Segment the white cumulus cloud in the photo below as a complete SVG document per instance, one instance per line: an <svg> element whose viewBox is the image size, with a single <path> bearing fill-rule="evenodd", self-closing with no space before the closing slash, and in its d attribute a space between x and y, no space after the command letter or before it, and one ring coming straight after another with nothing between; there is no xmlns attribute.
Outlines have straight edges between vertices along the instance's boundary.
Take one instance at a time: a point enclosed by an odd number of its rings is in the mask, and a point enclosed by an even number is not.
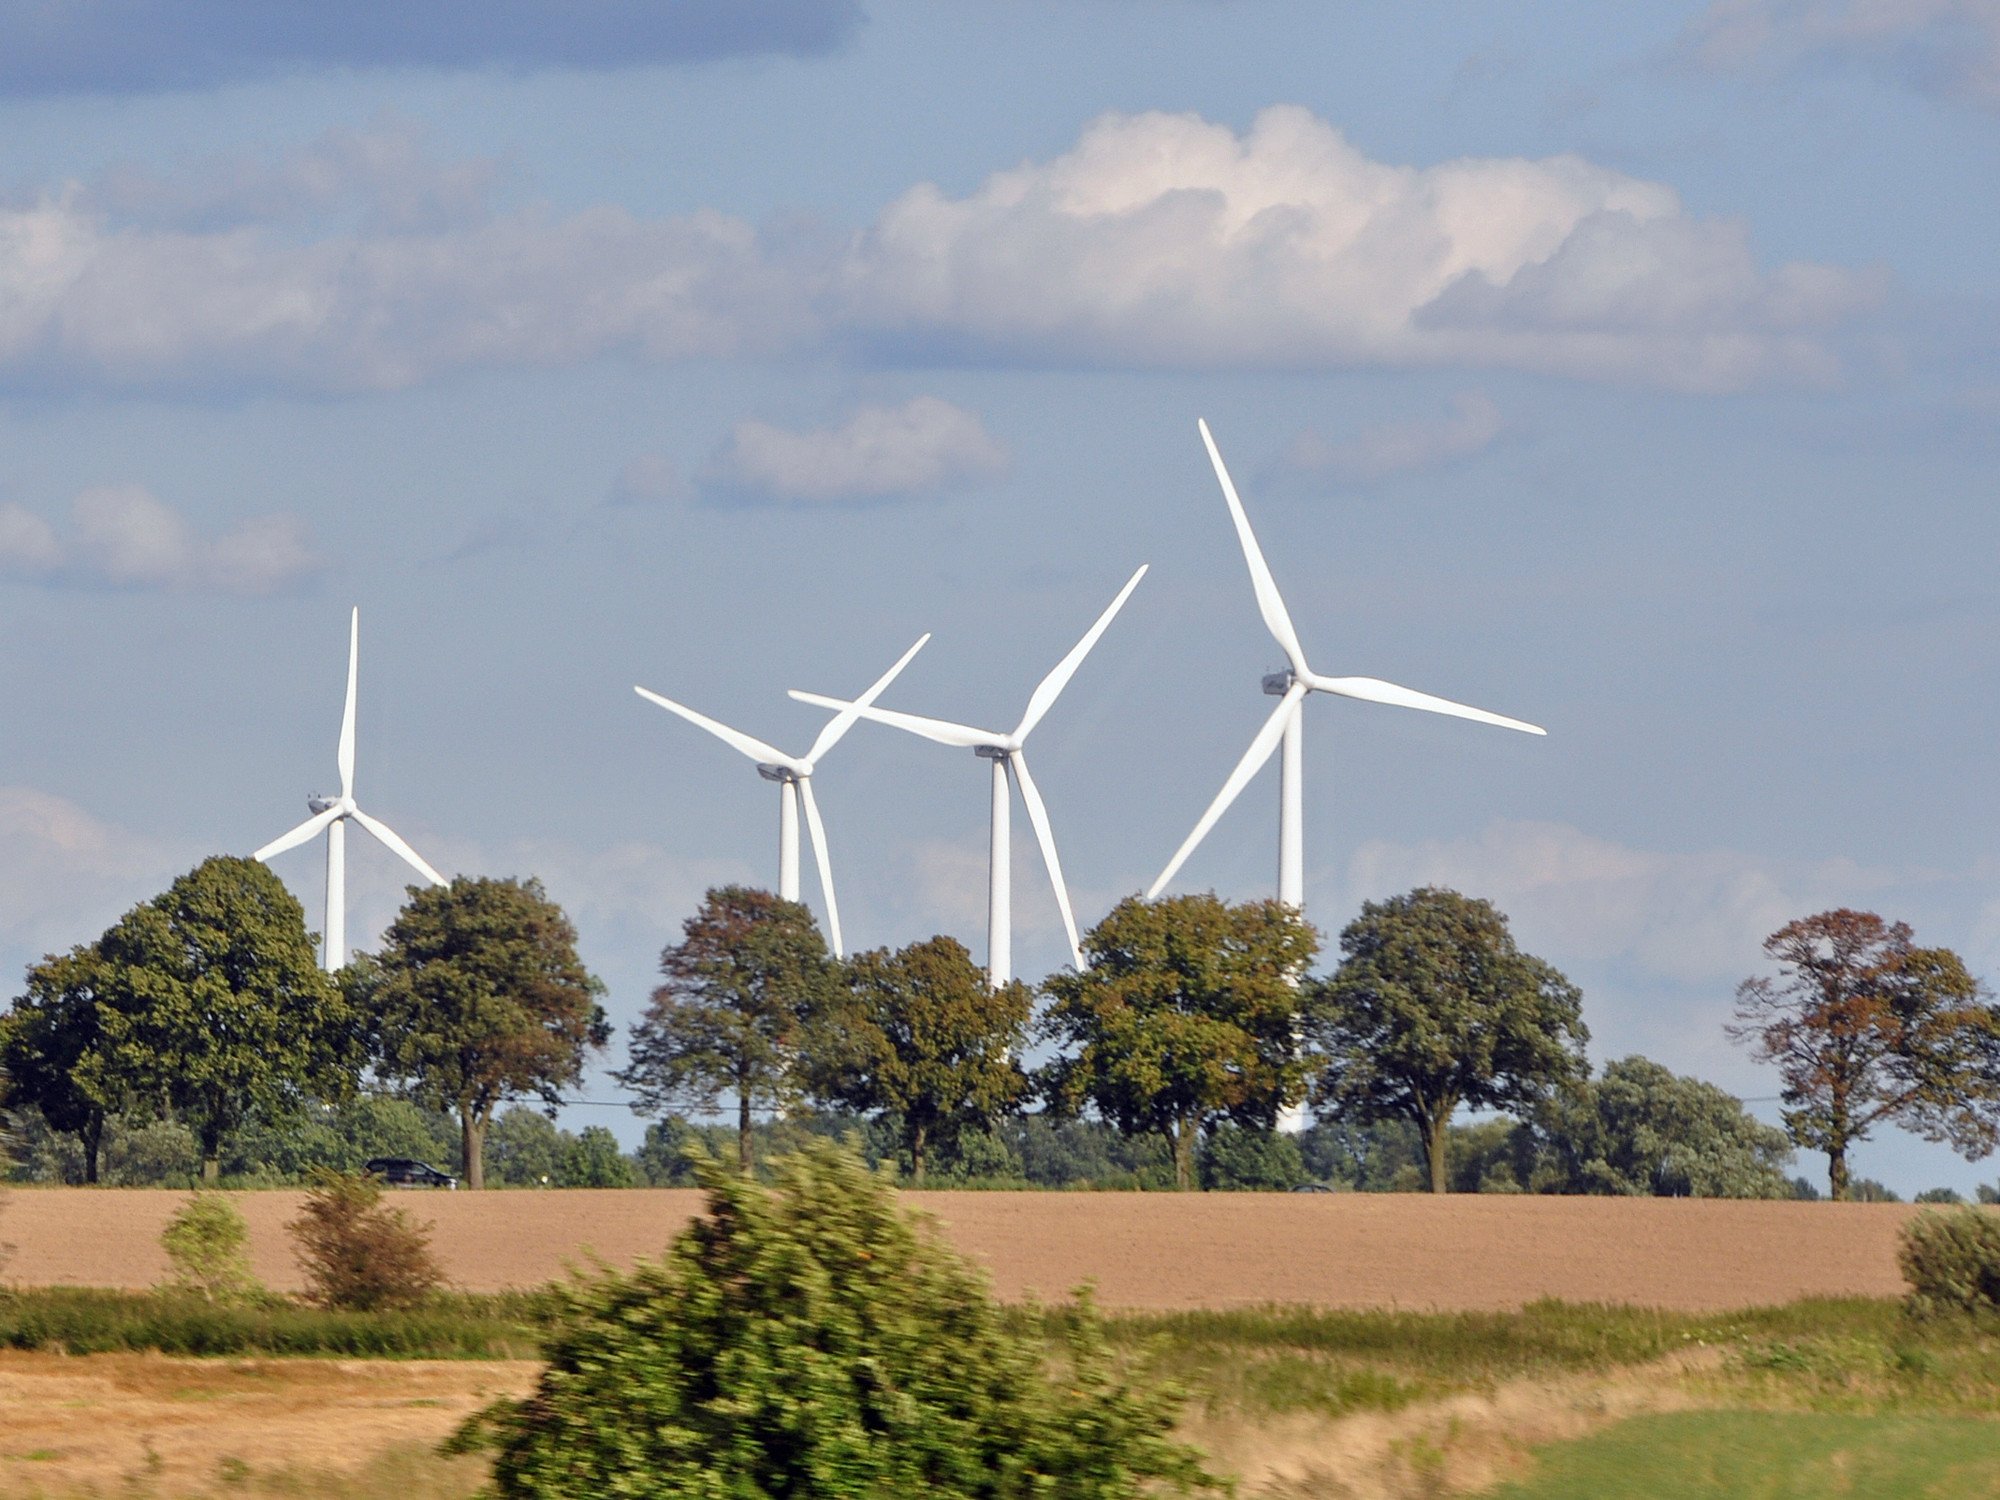
<svg viewBox="0 0 2000 1500"><path fill-rule="evenodd" d="M66 541L50 523L17 504L0 505L0 574L43 581L131 589L163 589L243 595L268 595L296 584L319 570L321 564L309 545L305 523L294 515L255 516L214 537L199 535L182 514L141 486L129 484L88 488L72 500L70 535Z"/></svg>
<svg viewBox="0 0 2000 1500"><path fill-rule="evenodd" d="M898 407L863 406L838 425L798 433L757 420L742 421L716 455L707 477L712 488L740 497L781 502L866 503L927 496L962 486L1004 470L1008 456L975 415L936 397L920 396Z"/></svg>
<svg viewBox="0 0 2000 1500"><path fill-rule="evenodd" d="M1839 367L1826 333L1878 292L1873 277L1813 264L1760 268L1741 224L1690 216L1671 188L1600 167L1580 157L1463 159L1422 168L1375 162L1303 107L1267 108L1244 135L1189 114L1105 115L1063 156L997 173L963 199L926 184L904 194L853 245L841 276L843 318L890 349L1068 363L1187 367L1471 364L1716 390L1768 379L1826 379Z"/></svg>
<svg viewBox="0 0 2000 1500"><path fill-rule="evenodd" d="M1348 480L1367 482L1453 463L1474 456L1492 445L1504 429L1499 407L1482 391L1467 391L1454 396L1445 415L1369 426L1344 441L1330 441L1311 429L1295 438L1286 451L1282 466L1297 473L1322 473Z"/></svg>
<svg viewBox="0 0 2000 1500"><path fill-rule="evenodd" d="M2000 109L2000 0L1716 0L1691 29L1689 41L1697 56L1713 67L1736 68L1760 64L1788 65L1814 58L1844 60L1889 71L1927 92L1963 98L1987 109Z"/></svg>
<svg viewBox="0 0 2000 1500"><path fill-rule="evenodd" d="M175 871L175 856L152 839L102 821L61 796L29 787L0 785L0 951L24 960L93 940L123 912L160 891Z"/></svg>

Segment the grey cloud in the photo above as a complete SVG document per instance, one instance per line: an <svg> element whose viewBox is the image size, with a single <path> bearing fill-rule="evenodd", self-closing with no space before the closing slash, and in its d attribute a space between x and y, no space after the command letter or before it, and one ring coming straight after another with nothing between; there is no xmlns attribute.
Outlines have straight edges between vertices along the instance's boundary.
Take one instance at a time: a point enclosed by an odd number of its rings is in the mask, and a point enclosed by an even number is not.
<svg viewBox="0 0 2000 1500"><path fill-rule="evenodd" d="M0 95L25 96L197 89L340 68L411 67L447 70L608 69L758 55L814 56L832 52L855 35L864 17L858 0L420 0L349 0L337 5L318 0L32 0L0 8Z"/></svg>
<svg viewBox="0 0 2000 1500"><path fill-rule="evenodd" d="M161 589L251 596L271 594L295 585L319 571L322 564L310 548L303 520L290 515L255 516L214 537L199 536L180 513L139 485L93 487L78 494L72 502L71 535L66 541L51 524L17 504L0 505L0 574L33 581L138 590Z"/></svg>
<svg viewBox="0 0 2000 1500"><path fill-rule="evenodd" d="M1402 473L1417 472L1464 460L1488 449L1500 435L1504 426L1498 406L1482 391L1466 391L1455 396L1446 415L1374 425L1341 442L1331 442L1312 431L1300 434L1289 446L1280 466L1296 474L1325 474L1348 481L1371 482Z"/></svg>
<svg viewBox="0 0 2000 1500"><path fill-rule="evenodd" d="M1861 65L1898 77L1924 92L1963 99L1985 109L2000 109L2000 4L1993 0L1715 0L1686 34L1686 46L1700 62L1718 69L1738 69L1763 65L1791 66L1807 60L1829 60Z"/></svg>
<svg viewBox="0 0 2000 1500"><path fill-rule="evenodd" d="M731 498L791 503L868 503L928 496L962 486L1004 470L1008 456L975 415L935 397L925 396L896 407L862 407L836 426L798 433L756 420L740 422L705 474L707 487Z"/></svg>

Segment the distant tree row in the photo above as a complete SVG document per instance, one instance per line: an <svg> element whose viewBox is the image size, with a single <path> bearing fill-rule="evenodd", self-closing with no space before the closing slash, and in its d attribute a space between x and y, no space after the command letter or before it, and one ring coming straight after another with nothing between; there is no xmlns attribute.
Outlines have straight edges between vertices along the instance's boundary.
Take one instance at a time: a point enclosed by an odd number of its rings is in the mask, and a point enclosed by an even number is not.
<svg viewBox="0 0 2000 1500"><path fill-rule="evenodd" d="M807 908L743 886L714 889L662 957L662 982L631 1032L619 1079L655 1125L630 1157L601 1125L575 1135L510 1101L537 1100L551 1113L611 1032L568 920L535 881L464 879L414 891L377 951L332 977L315 968L301 908L263 865L220 857L205 862L90 943L36 964L0 1028L5 1099L27 1121L31 1173L130 1180L192 1151L202 1179L283 1174L399 1153L453 1161L470 1187L497 1182L605 1186L676 1181L686 1148L731 1149L746 1172L774 1130L855 1130L910 1177L1194 1186L1331 1186L1779 1197L1799 1191L1783 1171L1794 1145L1827 1152L1832 1196L1853 1196L1846 1153L1878 1125L1894 1123L1980 1156L2000 1134L2000 1012L1952 952L1916 947L1906 926L1843 910L1789 924L1764 945L1781 972L1742 985L1732 1033L1781 1070L1785 1131L1760 1124L1728 1093L1633 1056L1590 1076L1580 991L1547 961L1523 952L1490 903L1432 887L1370 904L1340 933L1338 965L1314 976L1320 936L1295 910L1270 900L1231 905L1212 895L1123 901L1085 938L1086 968L997 989L951 937L834 960ZM1300 1107L1318 1122L1298 1137L1275 1128ZM734 1131L689 1124L730 1109Z"/></svg>
<svg viewBox="0 0 2000 1500"><path fill-rule="evenodd" d="M523 1096L553 1099L579 1079L585 1051L609 1038L597 983L576 958L574 928L536 882L462 878L445 887L414 890L377 955L363 956L336 977L319 970L302 909L273 873L253 860L217 856L204 862L157 897L133 908L96 941L31 966L24 991L0 1025L0 1060L12 1105L34 1105L48 1128L76 1139L86 1182L97 1182L107 1127L182 1129L193 1139L204 1181L217 1180L226 1146L252 1122L287 1119L353 1098L365 1074L403 1089L413 1102L457 1116L467 1181L480 1185L484 1135L500 1103Z"/></svg>

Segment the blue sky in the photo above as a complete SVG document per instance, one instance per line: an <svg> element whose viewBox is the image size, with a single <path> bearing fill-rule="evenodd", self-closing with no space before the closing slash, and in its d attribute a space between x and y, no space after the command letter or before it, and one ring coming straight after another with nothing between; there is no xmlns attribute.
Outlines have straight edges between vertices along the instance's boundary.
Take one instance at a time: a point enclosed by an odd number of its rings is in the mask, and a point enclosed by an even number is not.
<svg viewBox="0 0 2000 1500"><path fill-rule="evenodd" d="M82 941L206 853L258 847L333 783L346 610L362 608L359 797L444 870L540 876L573 914L621 1023L642 1007L659 951L711 883L775 880L774 790L730 750L633 697L639 682L785 747L805 748L822 720L784 690L857 691L925 629L936 633L884 704L1000 725L1141 561L1153 570L1034 738L1037 774L1085 923L1157 874L1266 713L1267 639L1193 424L1214 426L1317 670L1383 677L1548 725L1546 741L1348 701L1307 705L1308 911L1330 939L1366 899L1437 881L1494 899L1524 942L1581 983L1599 1060L1639 1051L1757 1098L1777 1090L1720 1032L1764 933L1835 903L1874 908L2000 972L1994 469L2000 450L2000 9L1983 0L1734 0L1656 7L1311 5L1245 0L439 6L451 25L411 26L402 7L204 4L51 0L0 20L0 963ZM972 756L863 725L818 773L850 942L901 944L945 929L983 950L985 778ZM1276 785L1267 771L1202 846L1178 883L1248 898L1273 888ZM1017 819L1016 961L1039 974L1064 957L1054 905ZM1857 1169L1908 1190L1997 1174L1893 1133L1862 1149ZM349 842L351 934L371 942L400 899L399 864L361 837ZM276 862L318 921L319 854Z"/></svg>

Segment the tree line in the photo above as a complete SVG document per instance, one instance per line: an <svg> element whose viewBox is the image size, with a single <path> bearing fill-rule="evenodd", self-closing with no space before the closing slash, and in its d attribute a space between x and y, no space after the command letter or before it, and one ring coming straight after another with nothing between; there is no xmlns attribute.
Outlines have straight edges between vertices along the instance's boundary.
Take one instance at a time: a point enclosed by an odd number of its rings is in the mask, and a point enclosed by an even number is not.
<svg viewBox="0 0 2000 1500"><path fill-rule="evenodd" d="M1725 1091L1635 1056L1590 1069L1581 993L1550 963L1521 949L1491 903L1434 887L1367 904L1339 935L1337 962L1317 975L1321 935L1290 906L1201 895L1121 902L1085 939L1086 967L996 989L953 937L833 959L808 908L744 886L713 889L660 960L662 979L630 1033L617 1078L654 1125L630 1155L602 1125L572 1135L522 1103L553 1111L610 1038L601 985L578 958L574 928L536 880L465 879L412 892L378 948L332 976L317 969L301 906L262 864L217 856L125 915L97 940L35 964L0 1027L4 1100L24 1122L34 1171L100 1180L108 1152L122 1180L190 1154L206 1182L249 1163L266 1174L378 1154L454 1160L469 1187L485 1186L491 1148L503 1183L609 1186L684 1181L689 1147L726 1150L751 1171L762 1147L800 1132L851 1133L910 1178L1173 1186L1295 1186L1771 1197L1802 1191L1785 1170L1795 1146L1827 1153L1832 1197L1880 1189L1850 1180L1848 1151L1879 1125L1897 1125L1983 1156L2000 1132L2000 1012L1957 957L1870 913L1831 911L1787 925L1764 944L1779 973L1740 986L1731 1034L1781 1072L1785 1129L1762 1125ZM1298 1111L1312 1120L1301 1133L1277 1128Z"/></svg>

